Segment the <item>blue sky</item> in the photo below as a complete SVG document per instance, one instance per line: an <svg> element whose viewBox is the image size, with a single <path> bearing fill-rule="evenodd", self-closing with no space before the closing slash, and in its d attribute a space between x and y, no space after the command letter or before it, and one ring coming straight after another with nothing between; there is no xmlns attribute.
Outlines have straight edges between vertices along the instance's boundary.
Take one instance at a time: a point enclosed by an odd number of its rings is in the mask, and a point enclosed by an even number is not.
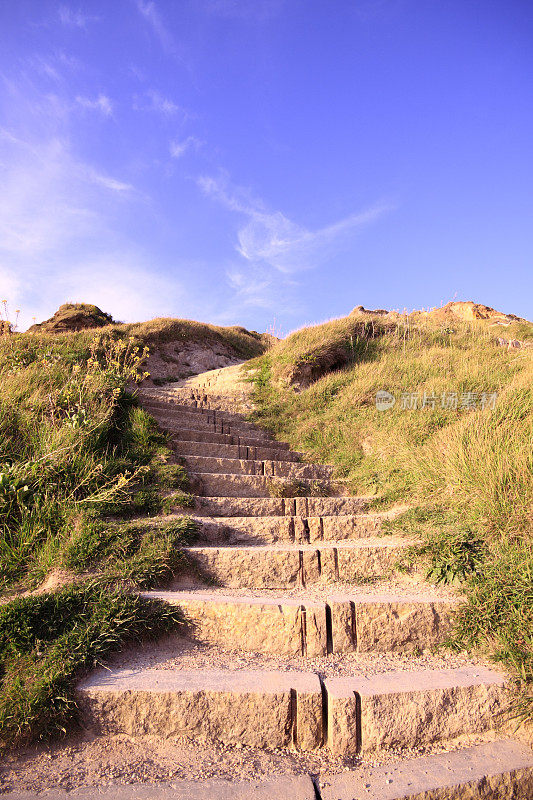
<svg viewBox="0 0 533 800"><path fill-rule="evenodd" d="M453 299L471 299L533 319L533 4L528 0L174 0L88 0L76 3L47 0L0 0L0 298L21 309L21 327L51 315L62 301L93 302L123 321L166 315L286 332L303 324L347 313L356 305L385 308L429 308Z"/></svg>

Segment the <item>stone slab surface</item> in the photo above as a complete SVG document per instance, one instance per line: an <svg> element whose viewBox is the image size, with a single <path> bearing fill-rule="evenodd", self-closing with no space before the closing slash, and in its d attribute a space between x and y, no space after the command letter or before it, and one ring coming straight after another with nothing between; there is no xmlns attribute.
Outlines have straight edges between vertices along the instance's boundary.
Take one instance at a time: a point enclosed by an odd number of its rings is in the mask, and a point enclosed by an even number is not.
<svg viewBox="0 0 533 800"><path fill-rule="evenodd" d="M183 428L204 431L212 433L222 433L245 437L265 443L269 443L274 441L270 435L266 432L244 423L225 423L208 421L206 418L190 414L171 416L160 414L154 416L159 425L170 432L175 431L179 432Z"/></svg>
<svg viewBox="0 0 533 800"><path fill-rule="evenodd" d="M266 516L279 516L285 514L285 500L278 498L239 498L208 496L197 496L195 500L194 514L210 517L245 516L261 517Z"/></svg>
<svg viewBox="0 0 533 800"><path fill-rule="evenodd" d="M349 652L355 650L359 652L417 652L432 648L444 641L450 629L453 612L458 604L454 600L438 599L430 595L390 594L329 595L327 601L331 611L333 652Z"/></svg>
<svg viewBox="0 0 533 800"><path fill-rule="evenodd" d="M318 544L325 541L340 541L374 536L378 527L374 518L364 514L357 516L341 516L332 518L280 515L274 516L222 516L207 518L203 516L194 517L200 526L199 533L200 541L213 542L228 544L263 544L279 542L308 544L316 542ZM335 520L336 525L327 525L330 519Z"/></svg>
<svg viewBox="0 0 533 800"><path fill-rule="evenodd" d="M366 505L366 498L350 497L304 498L275 498L271 497L259 498L244 497L240 498L209 496L198 496L196 500L195 513L207 516L238 516L242 517L275 516L297 516L301 518L318 517L322 515L353 515L359 513Z"/></svg>
<svg viewBox="0 0 533 800"><path fill-rule="evenodd" d="M144 593L144 597L154 597L179 606L183 611L191 626L194 638L208 643L241 648L245 651L314 657L327 654L326 604L295 598L272 598L223 596L209 593L163 592Z"/></svg>
<svg viewBox="0 0 533 800"><path fill-rule="evenodd" d="M262 433L267 433L265 430L249 422L241 415L229 413L214 409L202 409L163 403L145 403L144 407L157 418L180 421L190 419L208 424L231 425L238 425L245 429L253 430Z"/></svg>
<svg viewBox="0 0 533 800"><path fill-rule="evenodd" d="M290 462L299 462L299 455L286 449L271 447L261 447L224 443L189 441L181 441L174 446L178 454L182 456L199 456L219 458L267 460L276 460Z"/></svg>
<svg viewBox="0 0 533 800"><path fill-rule="evenodd" d="M212 472L216 473L242 475L260 475L270 477L285 477L295 479L304 478L318 480L326 480L331 477L332 467L312 464L296 464L288 461L264 460L257 460L253 458L243 457L233 458L215 457L204 455L186 455L182 457L186 466L190 471L202 473Z"/></svg>
<svg viewBox="0 0 533 800"><path fill-rule="evenodd" d="M533 797L533 752L523 745L510 741L497 741L452 752L406 760L396 764L380 766L364 771L347 772L337 775L321 776L319 783L322 800L528 800Z"/></svg>
<svg viewBox="0 0 533 800"><path fill-rule="evenodd" d="M190 587L212 580L219 586L235 588L267 588L280 589L317 584L327 585L340 581L356 584L364 577L387 575L398 559L404 543L400 540L388 538L384 540L363 540L335 545L289 545L214 547L187 547L181 550L202 577L197 579L192 573L184 580L190 580ZM180 586L186 587L187 583L180 577Z"/></svg>
<svg viewBox="0 0 533 800"><path fill-rule="evenodd" d="M81 800L151 800L315 800L316 797L311 779L305 776L282 776L256 781L242 781L232 782L225 780L210 779L199 781L179 780L168 784L144 785L120 785L101 787L87 787L75 789L71 791L53 790L38 794L23 792L13 792L5 796L12 800Z"/></svg>
<svg viewBox="0 0 533 800"><path fill-rule="evenodd" d="M192 625L192 635L204 642L264 653L316 656L327 654L327 606L330 611L332 653L359 652L411 652L415 649L423 650L442 641L449 629L444 622L455 603L428 596L389 594L332 595L326 598L326 603L304 595L254 595L250 593L241 595L227 594L222 591L197 590L193 591L156 591L143 593L144 597L159 599L181 607ZM379 626L372 630L372 639L368 634L370 620L380 620ZM434 613L437 606L441 613Z"/></svg>
<svg viewBox="0 0 533 800"><path fill-rule="evenodd" d="M205 473L197 472L194 476L194 483L199 485L196 493L209 496L244 497L270 497L272 481L282 485L291 483L292 479L283 477L275 478L259 475L226 474L209 472ZM306 478L299 478L298 481L308 486L310 491L314 491L313 480Z"/></svg>
<svg viewBox="0 0 533 800"><path fill-rule="evenodd" d="M119 669L110 671L100 670L79 685L77 692L85 722L102 734L123 733L132 736L147 735L192 737L196 740L263 748L295 746L299 749L314 749L322 745L322 699L320 682L316 674L293 671L201 670L145 669L141 670Z"/></svg>
<svg viewBox="0 0 533 800"><path fill-rule="evenodd" d="M196 429L190 426L186 426L174 429L166 429L170 439L177 448L181 442L212 443L219 444L236 445L246 447L263 447L268 449L275 446L276 450L289 450L289 445L279 442L275 442L261 438L256 438L252 435L239 435L224 433L214 432L204 429Z"/></svg>
<svg viewBox="0 0 533 800"><path fill-rule="evenodd" d="M482 734L498 729L500 712L505 704L504 678L501 674L483 667L471 667L439 670L397 671L366 677L336 677L326 679L325 684L328 697L328 743L332 752L344 755L417 746L453 740L465 735Z"/></svg>

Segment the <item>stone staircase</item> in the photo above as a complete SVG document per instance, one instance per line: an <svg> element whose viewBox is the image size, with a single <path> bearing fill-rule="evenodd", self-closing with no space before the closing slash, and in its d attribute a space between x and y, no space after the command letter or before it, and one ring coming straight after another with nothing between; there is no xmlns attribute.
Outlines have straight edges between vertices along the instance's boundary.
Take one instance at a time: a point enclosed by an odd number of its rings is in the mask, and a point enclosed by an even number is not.
<svg viewBox="0 0 533 800"><path fill-rule="evenodd" d="M208 744L324 753L326 768L320 775L272 778L262 783L216 781L159 787L150 797L199 798L278 798L337 800L365 798L533 798L533 758L530 750L507 735L500 712L505 707L505 676L483 664L463 659L447 662L429 652L445 639L458 598L396 572L395 566L408 540L380 534L383 515L368 512L365 498L347 497L333 481L331 467L304 463L301 456L245 420L234 408L245 406L248 399L194 387L142 390L141 402L170 435L177 454L190 473L197 501L190 514L198 522L199 542L182 550L190 568L165 591L144 593L182 608L195 640L207 647L207 656L200 661L133 662L92 674L78 689L85 721L101 734L187 738ZM238 667L228 666L219 652L239 652ZM330 757L351 767L334 775L327 765ZM123 797L149 797L142 792Z"/></svg>

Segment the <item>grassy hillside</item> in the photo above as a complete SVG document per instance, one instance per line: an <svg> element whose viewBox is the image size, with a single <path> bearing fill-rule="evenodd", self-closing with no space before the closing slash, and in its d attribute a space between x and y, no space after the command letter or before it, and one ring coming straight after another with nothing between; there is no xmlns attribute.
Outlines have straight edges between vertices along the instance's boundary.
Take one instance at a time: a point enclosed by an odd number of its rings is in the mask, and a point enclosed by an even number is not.
<svg viewBox="0 0 533 800"><path fill-rule="evenodd" d="M231 350L234 356L238 358L249 359L264 352L268 344L268 338L263 334L248 330L240 326L234 326L224 327L188 320L168 318L158 318L145 322L109 326L124 335L133 336L141 341L151 348L166 342L179 342L183 344L191 342L213 346L222 344Z"/></svg>
<svg viewBox="0 0 533 800"><path fill-rule="evenodd" d="M180 569L180 546L194 537L194 529L189 520L164 515L190 502L184 470L174 462L172 453L150 416L139 407L130 389L143 377L148 354L166 342L216 348L221 346L234 358L249 358L265 351L263 338L242 328L224 328L183 320L160 319L132 325L104 324L100 329L65 333L36 328L33 333L0 336L0 745L19 744L63 731L77 716L72 688L79 675L129 639L138 639L177 629L182 623L180 613L157 603L145 601L130 593L132 589L155 587ZM62 307L78 318L93 307Z"/></svg>
<svg viewBox="0 0 533 800"><path fill-rule="evenodd" d="M222 341L240 358L264 351L261 337L240 329L223 329L186 321L158 320L143 324L105 326L96 332L18 334L0 337L0 745L18 744L62 731L77 716L72 688L77 677L127 640L149 637L181 626L180 613L131 594L131 589L156 586L180 569L180 546L195 536L190 521L164 515L178 505L188 505L187 478L152 420L137 404L130 388L143 377L148 343L153 346L162 338L183 341Z"/></svg>
<svg viewBox="0 0 533 800"><path fill-rule="evenodd" d="M502 329L482 322L438 321L419 315L389 317L355 313L348 317L299 330L247 365L254 382L258 409L254 418L298 449L305 449L318 461L336 464L338 473L353 493L374 494L376 508L407 501L411 508L390 524L390 530L406 530L422 536L423 545L411 554L434 581L463 583L469 601L457 621L455 645L484 648L513 671L521 688L516 713L533 714L533 546L532 542L533 434L533 348L508 349L497 344L498 336L533 341L533 326L520 322ZM378 390L386 390L397 399L392 409L378 411L375 400Z"/></svg>

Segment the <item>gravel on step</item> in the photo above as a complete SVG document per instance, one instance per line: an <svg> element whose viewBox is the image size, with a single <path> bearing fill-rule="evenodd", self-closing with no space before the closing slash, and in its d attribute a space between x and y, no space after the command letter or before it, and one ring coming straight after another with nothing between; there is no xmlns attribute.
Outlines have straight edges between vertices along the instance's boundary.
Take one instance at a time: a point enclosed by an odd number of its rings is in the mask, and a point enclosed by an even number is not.
<svg viewBox="0 0 533 800"><path fill-rule="evenodd" d="M426 652L418 656L385 652L381 653L347 653L307 658L300 656L270 655L226 649L201 643L187 637L176 636L167 638L155 644L140 645L117 654L110 662L112 668L188 670L203 669L300 671L316 673L323 677L360 675L366 677L398 670L413 671L428 669L448 669L476 665L490 666L485 662L463 653L455 653L443 650L436 653Z"/></svg>
<svg viewBox="0 0 533 800"><path fill-rule="evenodd" d="M356 585L339 582L322 586L314 584L307 587L299 587L279 589L238 588L209 586L196 589L192 588L184 590L188 594L196 594L200 600L203 595L242 598L263 598L267 602L285 597L295 600L301 599L301 603L313 601L325 602L328 597L339 595L348 595L353 598L360 596L374 595L379 596L397 595L439 601L455 601L462 598L462 593L445 587L430 585L416 576L403 576L399 574L392 580L377 579ZM163 596L170 590L159 589L154 591Z"/></svg>
<svg viewBox="0 0 533 800"><path fill-rule="evenodd" d="M0 795L12 791L43 792L60 788L67 790L89 786L100 787L141 783L149 785L178 779L199 780L222 778L233 780L249 780L285 775L336 773L351 770L361 765L373 767L402 758L453 750L456 745L445 747L434 746L388 753L372 759L342 758L332 756L325 748L307 753L300 753L286 749L264 750L235 746L207 745L190 740L172 738L164 739L149 736L134 738L124 735L101 737L83 732L57 744L42 744L13 753L4 753L0 765ZM471 737L460 742L463 746L480 743L481 739Z"/></svg>

